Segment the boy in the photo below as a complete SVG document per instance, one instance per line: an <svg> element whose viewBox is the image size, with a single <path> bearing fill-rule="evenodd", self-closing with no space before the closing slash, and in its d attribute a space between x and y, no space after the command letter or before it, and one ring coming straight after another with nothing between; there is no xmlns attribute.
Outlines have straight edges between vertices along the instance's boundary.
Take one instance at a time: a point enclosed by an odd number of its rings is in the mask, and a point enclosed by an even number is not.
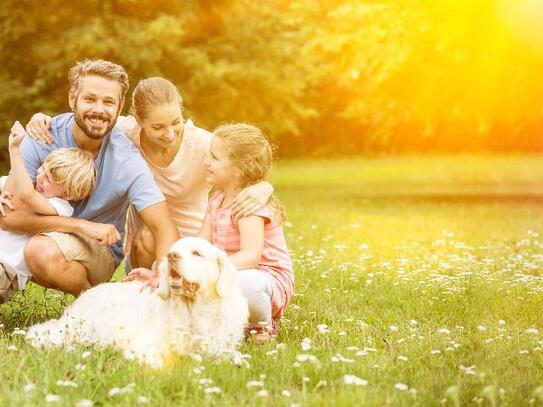
<svg viewBox="0 0 543 407"><path fill-rule="evenodd" d="M13 191L2 191L1 198L8 201L13 195L37 214L48 215L71 216L74 210L67 201L84 199L93 191L96 181L96 171L93 155L78 148L66 148L55 150L47 156L43 164L38 170L35 187L26 171L19 148L25 136L25 130L19 122L14 123L9 138L9 153L11 164L11 175L13 179ZM30 276L30 272L24 260L24 248L31 236L10 232L0 229L0 304L9 300L18 289L23 289Z"/></svg>

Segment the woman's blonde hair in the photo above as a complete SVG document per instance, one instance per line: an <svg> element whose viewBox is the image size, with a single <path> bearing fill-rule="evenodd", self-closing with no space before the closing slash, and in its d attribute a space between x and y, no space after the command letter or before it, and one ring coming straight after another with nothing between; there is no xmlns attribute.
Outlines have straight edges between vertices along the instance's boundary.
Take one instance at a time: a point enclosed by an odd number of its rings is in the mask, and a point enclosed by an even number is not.
<svg viewBox="0 0 543 407"><path fill-rule="evenodd" d="M167 104L178 103L182 110L182 98L180 93L174 84L169 80L159 77L152 77L139 81L134 90L132 96L132 104L129 112L142 120L146 118L149 113L153 108Z"/></svg>
<svg viewBox="0 0 543 407"><path fill-rule="evenodd" d="M233 167L239 171L240 175L240 187L244 188L262 181L266 180L273 163L274 148L263 134L260 129L252 125L241 123L236 124L228 124L220 126L214 130L213 134L222 141L228 153L228 157ZM269 202L271 206L283 221L285 217L284 208L278 199L272 195Z"/></svg>
<svg viewBox="0 0 543 407"><path fill-rule="evenodd" d="M44 163L46 170L50 173L52 180L63 188L65 198L71 200L81 200L85 198L94 190L96 182L96 169L92 153L76 148L62 148L52 152L45 158Z"/></svg>

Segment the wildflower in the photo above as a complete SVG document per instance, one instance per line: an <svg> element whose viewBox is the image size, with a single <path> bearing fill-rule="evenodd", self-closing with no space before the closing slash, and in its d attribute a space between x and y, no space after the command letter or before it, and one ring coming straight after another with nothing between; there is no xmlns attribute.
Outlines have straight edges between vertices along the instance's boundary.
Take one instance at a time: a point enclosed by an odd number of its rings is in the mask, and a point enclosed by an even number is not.
<svg viewBox="0 0 543 407"><path fill-rule="evenodd" d="M209 387L204 390L204 394L219 394L223 391L218 387Z"/></svg>
<svg viewBox="0 0 543 407"><path fill-rule="evenodd" d="M285 389L286 390L282 390L281 393L282 396L289 398L291 397L291 395L290 391Z"/></svg>
<svg viewBox="0 0 543 407"><path fill-rule="evenodd" d="M394 388L400 391L405 391L409 389L408 385L407 385L403 383L396 383L394 386Z"/></svg>
<svg viewBox="0 0 543 407"><path fill-rule="evenodd" d="M362 386L366 386L368 383L368 381L360 378L354 375L344 375L343 378L344 383L348 385Z"/></svg>
<svg viewBox="0 0 543 407"><path fill-rule="evenodd" d="M93 354L89 351L86 351L82 353L81 357L82 359L86 359L92 355Z"/></svg>
<svg viewBox="0 0 543 407"><path fill-rule="evenodd" d="M250 381L246 383L247 388L256 387L262 387L264 386L264 382L260 381Z"/></svg>
<svg viewBox="0 0 543 407"><path fill-rule="evenodd" d="M398 327L393 325L392 325L388 327L390 331L394 331L392 332L398 331Z"/></svg>
<svg viewBox="0 0 543 407"><path fill-rule="evenodd" d="M487 330L487 328L485 326L481 325L480 325L477 327L479 331L483 332Z"/></svg>
<svg viewBox="0 0 543 407"><path fill-rule="evenodd" d="M526 330L526 333L531 334L535 334L537 335L539 333L538 329L534 328L530 328Z"/></svg>
<svg viewBox="0 0 543 407"><path fill-rule="evenodd" d="M304 338L301 343L301 347L304 352L310 350L311 348L311 339L307 338Z"/></svg>
<svg viewBox="0 0 543 407"><path fill-rule="evenodd" d="M151 399L145 396L138 396L137 399L137 403L140 404L149 404Z"/></svg>
<svg viewBox="0 0 543 407"><path fill-rule="evenodd" d="M300 362L304 362L309 361L312 363L318 364L319 362L315 355L308 354L298 354L296 357L297 361Z"/></svg>
<svg viewBox="0 0 543 407"><path fill-rule="evenodd" d="M47 403L51 403L60 401L60 396L55 394L47 394L45 398L45 402Z"/></svg>
<svg viewBox="0 0 543 407"><path fill-rule="evenodd" d="M259 391L255 394L258 397L267 397L268 395L268 391L264 389L263 389Z"/></svg>
<svg viewBox="0 0 543 407"><path fill-rule="evenodd" d="M200 354L196 353L193 353L190 355L193 360L197 362L202 362L203 360L202 356Z"/></svg>
<svg viewBox="0 0 543 407"><path fill-rule="evenodd" d="M345 358L340 354L336 354L336 355L331 357L331 361L334 362L350 363L354 363L354 360L352 359Z"/></svg>
<svg viewBox="0 0 543 407"><path fill-rule="evenodd" d="M437 332L441 334L450 334L451 331L449 329L445 328L440 328Z"/></svg>
<svg viewBox="0 0 543 407"><path fill-rule="evenodd" d="M81 399L83 400L79 400L76 404L76 407L92 407L94 404L95 403L91 400L85 399Z"/></svg>
<svg viewBox="0 0 543 407"><path fill-rule="evenodd" d="M29 383L25 385L24 388L23 387L25 393L29 393L35 390L36 389L36 385L33 383Z"/></svg>
<svg viewBox="0 0 543 407"><path fill-rule="evenodd" d="M120 394L121 390L119 387L113 387L113 388L109 390L108 395L110 397L112 397L118 394Z"/></svg>
<svg viewBox="0 0 543 407"><path fill-rule="evenodd" d="M408 361L408 357L401 355L396 358L399 360L404 361Z"/></svg>
<svg viewBox="0 0 543 407"><path fill-rule="evenodd" d="M67 381L59 380L55 383L59 386L64 387L70 387L77 388L78 386L78 384L72 381Z"/></svg>
<svg viewBox="0 0 543 407"><path fill-rule="evenodd" d="M320 324L316 326L318 327L317 328L319 332L319 333L324 334L328 334L330 332L329 327L325 324Z"/></svg>

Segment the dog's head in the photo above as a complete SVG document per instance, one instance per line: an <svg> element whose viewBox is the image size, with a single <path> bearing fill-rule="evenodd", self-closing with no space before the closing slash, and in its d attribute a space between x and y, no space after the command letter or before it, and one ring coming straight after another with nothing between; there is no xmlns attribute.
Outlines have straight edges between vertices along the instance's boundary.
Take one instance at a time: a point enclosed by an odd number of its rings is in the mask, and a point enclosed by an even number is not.
<svg viewBox="0 0 543 407"><path fill-rule="evenodd" d="M200 295L211 295L223 297L234 287L236 279L236 270L223 251L215 247L203 238L185 237L173 244L169 251L167 256L159 265L160 281L157 293L161 298L165 299L172 295L178 296L182 295L193 299Z"/></svg>

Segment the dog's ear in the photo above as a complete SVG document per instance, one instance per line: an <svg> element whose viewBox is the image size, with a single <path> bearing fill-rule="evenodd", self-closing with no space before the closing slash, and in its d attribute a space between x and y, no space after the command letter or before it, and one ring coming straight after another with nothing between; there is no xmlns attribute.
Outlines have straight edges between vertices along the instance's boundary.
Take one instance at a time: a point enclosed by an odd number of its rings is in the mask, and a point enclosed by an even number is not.
<svg viewBox="0 0 543 407"><path fill-rule="evenodd" d="M169 272L169 266L167 258L165 258L160 261L158 268L159 274L159 283L158 287L156 291L157 295L164 300L168 299L170 295Z"/></svg>
<svg viewBox="0 0 543 407"><path fill-rule="evenodd" d="M237 271L224 252L220 252L217 257L217 265L219 274L216 285L216 292L219 297L224 297L234 288L236 280L236 273Z"/></svg>

